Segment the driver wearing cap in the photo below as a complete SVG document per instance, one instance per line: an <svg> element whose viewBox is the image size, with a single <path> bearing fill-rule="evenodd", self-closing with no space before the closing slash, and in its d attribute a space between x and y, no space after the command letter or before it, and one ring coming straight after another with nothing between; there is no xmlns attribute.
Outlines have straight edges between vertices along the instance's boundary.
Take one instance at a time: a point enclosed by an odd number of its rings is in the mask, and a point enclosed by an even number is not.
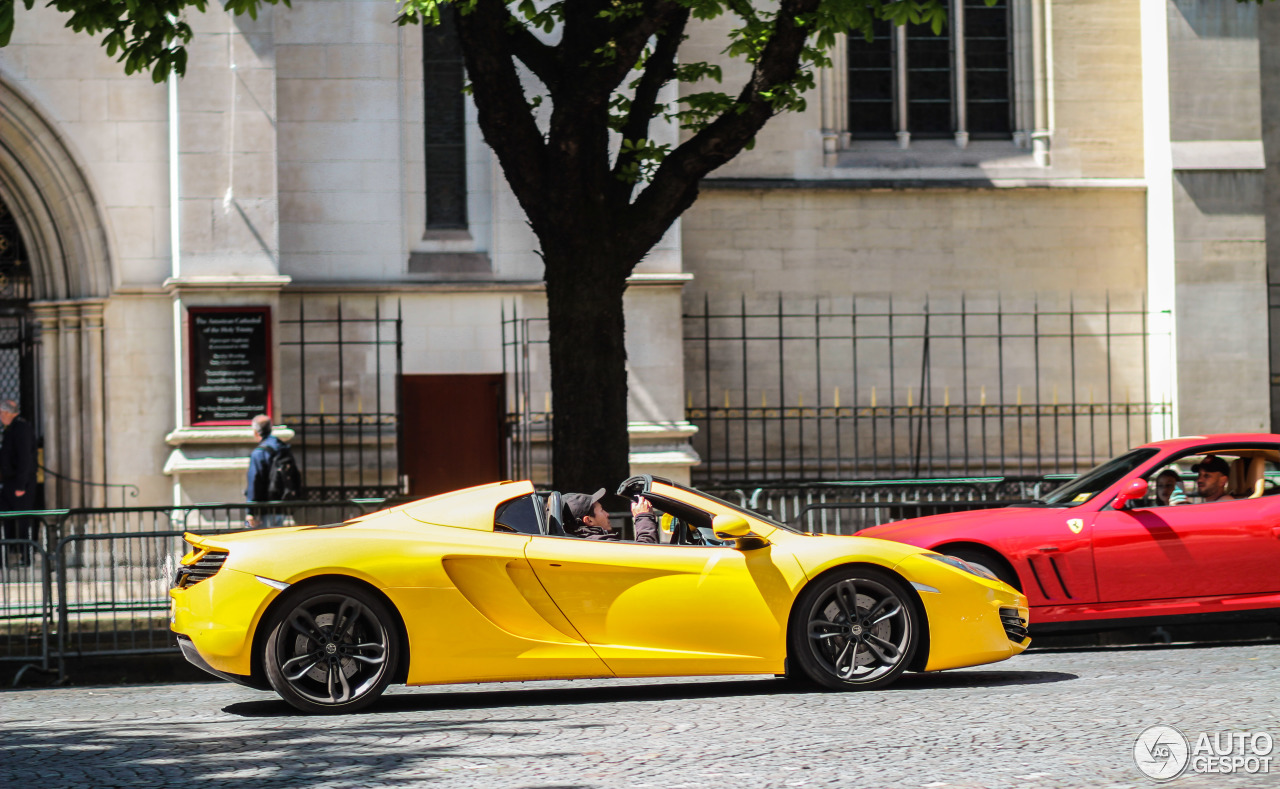
<svg viewBox="0 0 1280 789"><path fill-rule="evenodd" d="M1230 468L1226 460L1220 457L1212 455L1206 455L1201 461L1192 466L1192 471L1197 473L1196 487L1204 502L1233 501L1234 497L1227 492Z"/></svg>
<svg viewBox="0 0 1280 789"><path fill-rule="evenodd" d="M573 516L573 523L565 523L566 531L573 536L594 540L621 540L622 534L612 528L609 514L599 502L606 494L606 490L602 488L593 494L571 493L563 497L564 504ZM644 497L638 497L630 504L635 526L636 543L659 543L659 528L650 503Z"/></svg>

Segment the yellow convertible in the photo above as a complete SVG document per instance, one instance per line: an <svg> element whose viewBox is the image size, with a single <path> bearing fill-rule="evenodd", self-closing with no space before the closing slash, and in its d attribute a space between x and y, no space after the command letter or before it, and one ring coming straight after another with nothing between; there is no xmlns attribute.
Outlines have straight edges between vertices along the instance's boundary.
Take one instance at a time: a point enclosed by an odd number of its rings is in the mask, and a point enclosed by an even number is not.
<svg viewBox="0 0 1280 789"><path fill-rule="evenodd" d="M269 529L212 537L192 535L172 590L172 626L187 660L217 676L276 693L299 710L316 713L350 712L368 705L392 682L414 685L511 680L783 673L833 689L872 689L889 684L905 670L930 671L1001 661L1027 648L1027 600L1022 594L965 561L902 544L870 538L802 534L752 512L671 482L646 476L624 481L617 495L647 498L662 521L663 542L656 544L582 539L565 534L567 512L558 493L538 493L529 482L500 482L441 495L339 524Z"/></svg>

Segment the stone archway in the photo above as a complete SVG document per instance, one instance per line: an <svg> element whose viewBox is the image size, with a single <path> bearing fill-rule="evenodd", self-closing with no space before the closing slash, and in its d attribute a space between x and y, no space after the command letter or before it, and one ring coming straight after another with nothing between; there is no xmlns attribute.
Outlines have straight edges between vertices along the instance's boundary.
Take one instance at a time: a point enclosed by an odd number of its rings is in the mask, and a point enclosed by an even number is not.
<svg viewBox="0 0 1280 789"><path fill-rule="evenodd" d="M103 214L83 168L78 164L58 130L23 92L0 76L0 197L13 213L29 255L35 301L31 304L41 328L40 353L41 380L39 384L44 436L44 465L68 478L89 483L106 483L103 303L113 284L107 231ZM88 506L102 502L101 487L46 477L47 506Z"/></svg>

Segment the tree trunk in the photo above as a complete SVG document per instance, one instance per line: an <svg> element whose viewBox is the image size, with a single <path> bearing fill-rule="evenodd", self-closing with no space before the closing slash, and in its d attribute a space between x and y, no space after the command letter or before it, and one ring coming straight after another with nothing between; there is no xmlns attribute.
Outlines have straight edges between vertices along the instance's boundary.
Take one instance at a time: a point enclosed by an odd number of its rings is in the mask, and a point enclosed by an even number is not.
<svg viewBox="0 0 1280 789"><path fill-rule="evenodd" d="M562 492L593 492L602 486L612 493L629 474L629 439L627 427L627 382L623 299L627 274L634 264L624 265L609 255L606 244L575 243L568 246L543 244L549 321L553 408L553 487ZM600 233L599 227L592 233L574 234L579 241Z"/></svg>

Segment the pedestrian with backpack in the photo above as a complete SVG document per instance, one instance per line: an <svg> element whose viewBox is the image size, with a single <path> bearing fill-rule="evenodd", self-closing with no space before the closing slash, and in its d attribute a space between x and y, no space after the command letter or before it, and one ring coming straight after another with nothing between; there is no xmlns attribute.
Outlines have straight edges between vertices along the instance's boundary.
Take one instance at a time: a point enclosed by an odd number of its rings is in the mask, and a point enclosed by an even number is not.
<svg viewBox="0 0 1280 789"><path fill-rule="evenodd" d="M250 457L247 481L246 498L250 503L298 500L302 498L301 474L288 444L272 435L272 423L270 417L264 414L254 417L252 425L259 442ZM253 508L248 514L245 524L250 528L283 526L284 514L265 508Z"/></svg>

